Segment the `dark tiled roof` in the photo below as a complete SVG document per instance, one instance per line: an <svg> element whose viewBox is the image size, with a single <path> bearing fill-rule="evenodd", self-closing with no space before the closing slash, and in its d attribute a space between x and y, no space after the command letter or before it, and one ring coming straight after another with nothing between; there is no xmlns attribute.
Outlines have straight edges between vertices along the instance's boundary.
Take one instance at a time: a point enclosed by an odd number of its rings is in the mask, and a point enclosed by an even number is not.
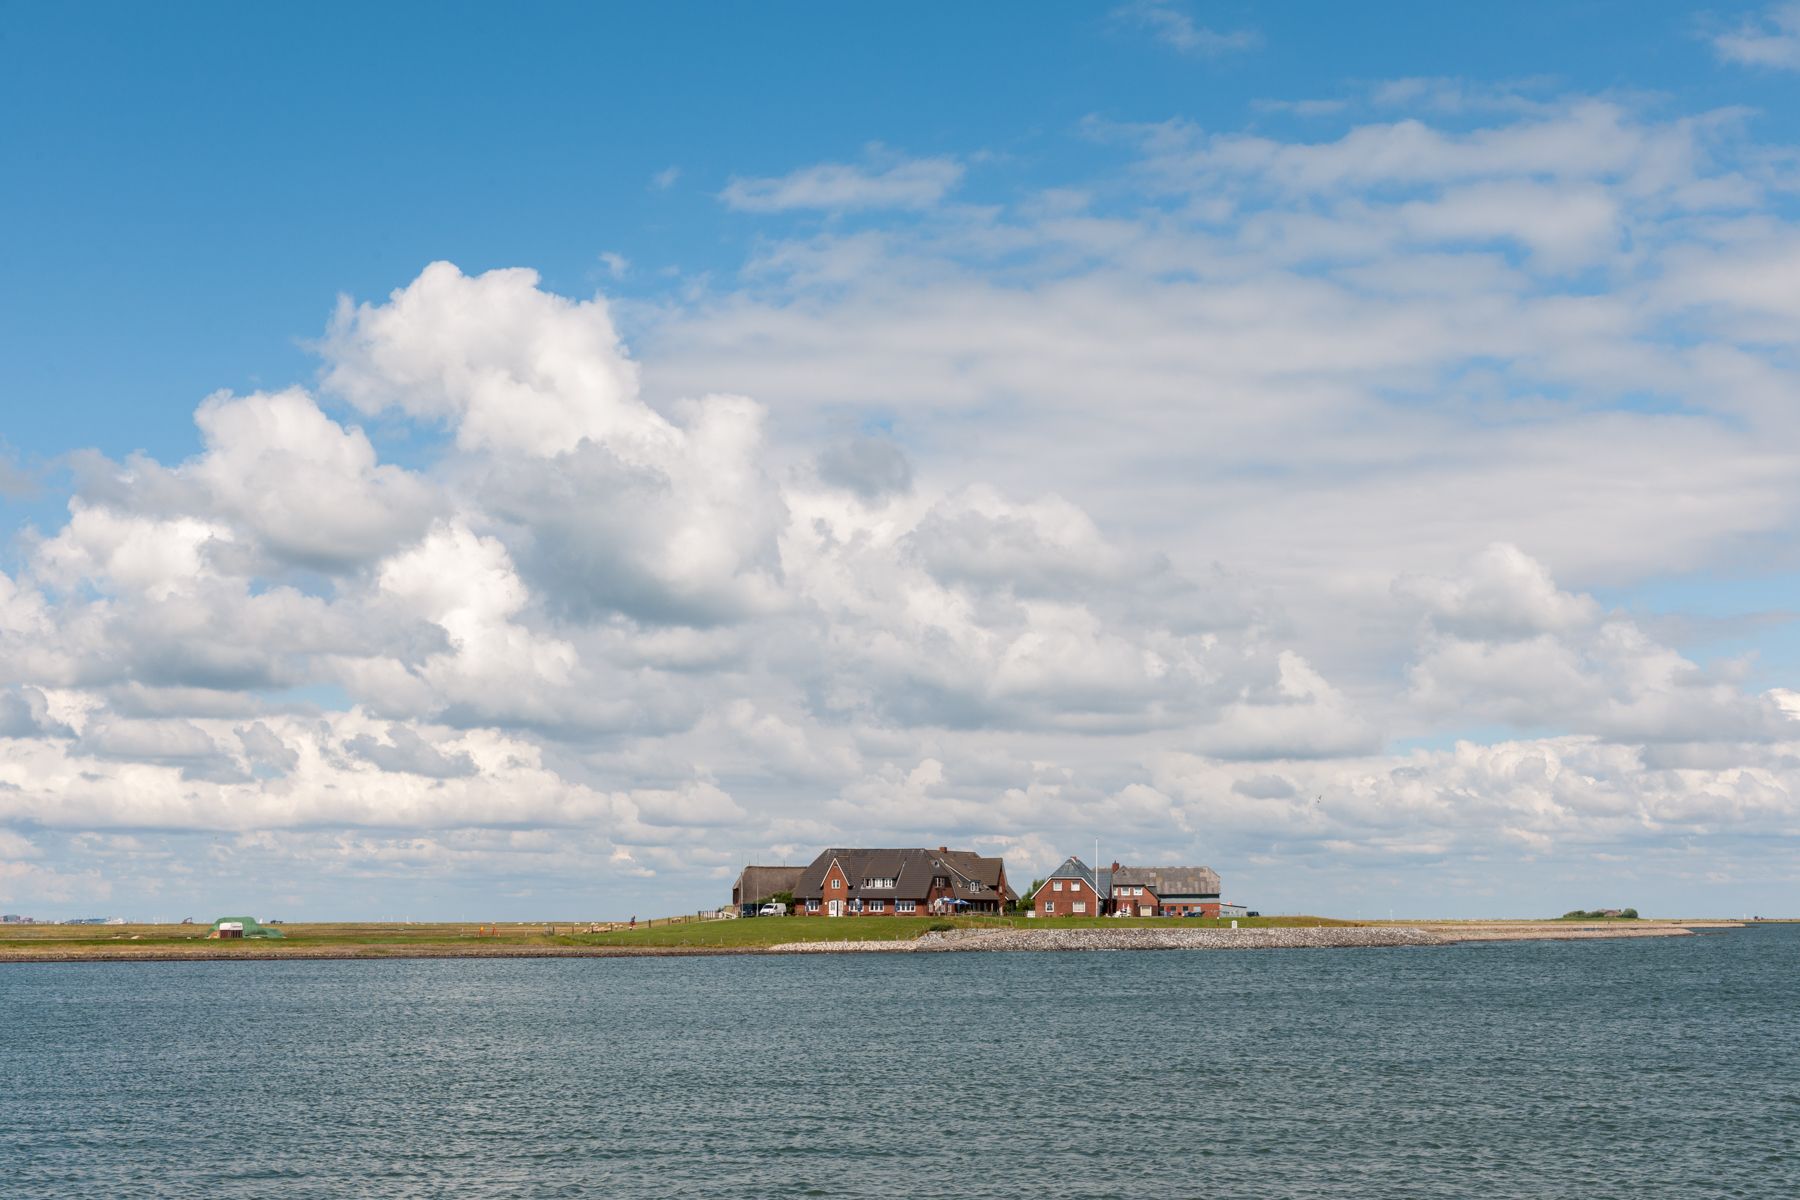
<svg viewBox="0 0 1800 1200"><path fill-rule="evenodd" d="M806 868L799 866L760 866L753 865L745 867L734 886L738 904L761 904L777 893L792 892L797 887Z"/></svg>
<svg viewBox="0 0 1800 1200"><path fill-rule="evenodd" d="M794 888L796 897L815 898L822 896L824 881L833 860L838 863L849 883L848 898L913 899L928 899L935 876L949 879L954 897L972 900L996 900L1003 876L1003 859L963 851L916 848L881 849L871 848L834 848L825 850L802 872L799 884ZM863 887L868 880L893 880L893 887ZM1013 897L1009 887L1005 898Z"/></svg>

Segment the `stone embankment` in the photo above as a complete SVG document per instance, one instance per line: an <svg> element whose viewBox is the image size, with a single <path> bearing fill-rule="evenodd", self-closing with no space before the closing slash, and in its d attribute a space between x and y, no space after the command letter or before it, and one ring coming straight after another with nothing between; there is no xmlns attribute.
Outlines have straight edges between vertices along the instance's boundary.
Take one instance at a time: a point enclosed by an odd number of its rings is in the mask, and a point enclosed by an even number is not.
<svg viewBox="0 0 1800 1200"><path fill-rule="evenodd" d="M1413 946L1441 944L1445 939L1412 927L1335 927L1295 928L1275 927L1194 929L1190 928L1104 928L959 930L926 934L921 940L921 950L1120 950L1157 949L1267 949Z"/></svg>
<svg viewBox="0 0 1800 1200"><path fill-rule="evenodd" d="M1361 927L1205 929L1128 927L1124 928L1016 929L962 929L927 933L917 940L905 942L836 941L780 944L769 948L777 953L1014 951L1123 950L1181 949L1210 950L1373 947L1442 945L1452 940L1412 927Z"/></svg>
<svg viewBox="0 0 1800 1200"><path fill-rule="evenodd" d="M1538 924L1486 925L1470 923L1459 923L1432 927L1432 931L1453 942L1469 942L1614 939L1693 936L1693 930L1689 927L1664 923L1636 925L1616 924L1597 926Z"/></svg>

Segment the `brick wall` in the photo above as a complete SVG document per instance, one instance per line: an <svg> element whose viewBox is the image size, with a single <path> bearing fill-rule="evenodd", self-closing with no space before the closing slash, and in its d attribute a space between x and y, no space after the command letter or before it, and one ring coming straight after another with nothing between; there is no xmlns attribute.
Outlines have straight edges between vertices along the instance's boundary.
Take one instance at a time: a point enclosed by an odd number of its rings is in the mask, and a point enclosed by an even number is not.
<svg viewBox="0 0 1800 1200"><path fill-rule="evenodd" d="M1126 911L1133 916L1156 916L1161 915L1159 900L1147 885L1124 885L1114 887L1113 902L1116 910ZM1121 893L1133 888L1142 890L1142 895L1126 895Z"/></svg>
<svg viewBox="0 0 1800 1200"><path fill-rule="evenodd" d="M1033 899L1033 910L1041 917L1090 916L1101 915L1099 899L1094 890L1082 881L1074 879L1054 879L1045 882ZM1085 907L1079 913L1074 906L1079 903Z"/></svg>

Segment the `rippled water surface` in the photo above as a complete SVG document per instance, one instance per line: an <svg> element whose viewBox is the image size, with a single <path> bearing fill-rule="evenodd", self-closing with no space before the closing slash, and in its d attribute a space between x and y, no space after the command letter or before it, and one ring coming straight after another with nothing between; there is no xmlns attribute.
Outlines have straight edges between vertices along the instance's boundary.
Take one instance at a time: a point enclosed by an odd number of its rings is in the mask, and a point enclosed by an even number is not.
<svg viewBox="0 0 1800 1200"><path fill-rule="evenodd" d="M1800 927L1763 927L1683 939L1374 950L647 959L0 965L0 1195L11 1197L961 1197L1208 1197L1800 1197Z"/></svg>

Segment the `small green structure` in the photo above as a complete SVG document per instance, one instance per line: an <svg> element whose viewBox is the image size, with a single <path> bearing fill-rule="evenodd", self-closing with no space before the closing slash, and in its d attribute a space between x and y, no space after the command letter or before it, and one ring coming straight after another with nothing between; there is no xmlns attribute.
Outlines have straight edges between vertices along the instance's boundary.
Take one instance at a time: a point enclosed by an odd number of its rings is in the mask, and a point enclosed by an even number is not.
<svg viewBox="0 0 1800 1200"><path fill-rule="evenodd" d="M206 936L210 939L262 938L282 938L286 935L282 930L261 924L253 917L221 917L214 922Z"/></svg>

